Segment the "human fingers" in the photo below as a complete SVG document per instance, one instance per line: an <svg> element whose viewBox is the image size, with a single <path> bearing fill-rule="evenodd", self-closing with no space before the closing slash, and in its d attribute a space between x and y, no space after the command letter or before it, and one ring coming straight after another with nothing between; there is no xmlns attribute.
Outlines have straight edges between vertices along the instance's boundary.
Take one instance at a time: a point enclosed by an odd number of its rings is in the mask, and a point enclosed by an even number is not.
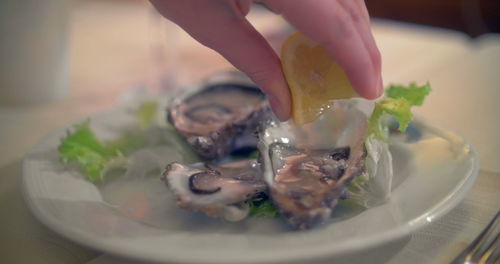
<svg viewBox="0 0 500 264"><path fill-rule="evenodd" d="M376 44L374 37L372 33L369 15L364 0L339 0L344 9L346 13L350 14L354 25L358 32L371 58L373 66L380 77L378 82L378 86L377 90L382 92L383 88L381 74L381 57L380 52Z"/></svg>
<svg viewBox="0 0 500 264"><path fill-rule="evenodd" d="M329 53L345 71L354 89L363 97L371 99L377 98L383 92L380 86L381 78L381 59L370 29L366 10L362 9L365 5L358 0L316 0L312 1L290 0L264 0L265 4L269 6L273 11L280 13L295 27L300 31L325 47Z"/></svg>
<svg viewBox="0 0 500 264"><path fill-rule="evenodd" d="M282 72L279 58L267 42L244 17L245 6L237 6L236 1L216 0L205 1L191 0L151 0L156 8L165 16L181 27L200 43L218 52L237 68L248 75L268 96L272 108L277 117L283 121L289 119L291 110L291 100L290 93Z"/></svg>

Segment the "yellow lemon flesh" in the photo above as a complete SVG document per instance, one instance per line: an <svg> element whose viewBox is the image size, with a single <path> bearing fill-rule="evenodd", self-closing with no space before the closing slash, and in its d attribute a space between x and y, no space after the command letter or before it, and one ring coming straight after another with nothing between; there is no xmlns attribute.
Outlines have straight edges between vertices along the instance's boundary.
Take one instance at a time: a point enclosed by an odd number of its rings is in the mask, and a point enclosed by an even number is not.
<svg viewBox="0 0 500 264"><path fill-rule="evenodd" d="M295 123L299 125L311 122L317 118L325 111L332 106L333 100L340 99L347 99L357 96L350 83L343 69L336 63L322 46L302 34L298 32L288 37L283 44L281 51L281 58L283 71L291 92L292 98L292 117Z"/></svg>

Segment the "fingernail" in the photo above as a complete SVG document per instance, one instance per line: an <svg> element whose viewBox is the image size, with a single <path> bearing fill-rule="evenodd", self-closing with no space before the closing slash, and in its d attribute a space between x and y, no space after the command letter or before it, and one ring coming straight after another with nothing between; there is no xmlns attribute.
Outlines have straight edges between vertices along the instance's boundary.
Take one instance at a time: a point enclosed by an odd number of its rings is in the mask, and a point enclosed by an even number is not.
<svg viewBox="0 0 500 264"><path fill-rule="evenodd" d="M279 100L274 96L268 95L268 97L270 104L271 108L280 121L286 121L288 118L288 114L284 108L282 106Z"/></svg>

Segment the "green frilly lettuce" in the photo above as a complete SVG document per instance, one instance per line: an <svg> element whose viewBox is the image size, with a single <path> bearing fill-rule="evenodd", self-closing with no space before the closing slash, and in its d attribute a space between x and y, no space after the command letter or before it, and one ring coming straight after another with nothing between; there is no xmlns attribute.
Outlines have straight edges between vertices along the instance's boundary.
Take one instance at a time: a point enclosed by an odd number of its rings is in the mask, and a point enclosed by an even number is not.
<svg viewBox="0 0 500 264"><path fill-rule="evenodd" d="M247 203L250 209L249 216L254 217L266 217L275 218L279 216L279 212L278 208L274 205L268 197L256 197L244 202Z"/></svg>
<svg viewBox="0 0 500 264"><path fill-rule="evenodd" d="M120 148L113 147L99 140L90 128L90 119L80 124L75 125L72 131L68 131L66 136L62 139L58 148L60 158L63 163L76 162L90 181L94 183L102 181L105 173L110 167L110 164L117 164L121 162L117 162L121 156Z"/></svg>
<svg viewBox="0 0 500 264"><path fill-rule="evenodd" d="M386 97L376 104L372 114L369 120L369 128L370 134L374 134L378 139L387 139L387 133L388 135L387 127L384 122L384 116L389 115L393 116L399 124L398 130L405 131L413 116L411 111L411 107L416 106L420 106L423 104L424 100L431 90L429 83L418 87L415 83L410 83L410 86L392 85L386 89Z"/></svg>
<svg viewBox="0 0 500 264"><path fill-rule="evenodd" d="M97 183L102 181L107 171L116 168L126 168L126 160L123 155L139 148L145 144L146 140L144 137L144 130L152 126L154 120L157 112L157 103L148 101L141 105L136 113L137 121L141 130L137 131L130 131L117 139L112 141L101 141L91 129L89 119L80 124L75 125L72 130L68 130L66 136L62 138L58 147L59 156L61 161L66 164L72 162L74 162L78 164L90 182Z"/></svg>

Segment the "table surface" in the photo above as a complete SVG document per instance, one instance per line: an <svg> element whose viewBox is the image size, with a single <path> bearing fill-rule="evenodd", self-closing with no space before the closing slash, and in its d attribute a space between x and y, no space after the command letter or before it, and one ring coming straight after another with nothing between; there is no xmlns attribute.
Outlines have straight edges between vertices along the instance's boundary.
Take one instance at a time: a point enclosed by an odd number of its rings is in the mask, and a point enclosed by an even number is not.
<svg viewBox="0 0 500 264"><path fill-rule="evenodd" d="M23 200L20 189L21 161L25 153L47 133L72 121L112 108L123 93L141 86L154 92L195 82L211 73L230 68L230 64L214 52L198 44L187 35L159 18L146 1L75 1L72 7L70 34L71 81L68 96L60 101L45 104L25 106L0 106L0 202L2 235L0 239L0 263L135 263L127 260L118 259L78 245L49 230L33 217ZM461 134L474 146L480 155L481 167L477 181L463 202L444 217L425 228L402 240L352 256L335 259L336 263L363 263L368 259L373 263L447 263L480 232L500 208L500 141L496 136L500 123L499 107L500 95L500 35L489 35L473 40L458 32L374 20L373 30L383 58L383 76L386 83L406 83L410 81L431 82L434 90L425 105L416 113ZM252 20L263 32L271 32L268 25L280 25L280 18L250 14Z"/></svg>

